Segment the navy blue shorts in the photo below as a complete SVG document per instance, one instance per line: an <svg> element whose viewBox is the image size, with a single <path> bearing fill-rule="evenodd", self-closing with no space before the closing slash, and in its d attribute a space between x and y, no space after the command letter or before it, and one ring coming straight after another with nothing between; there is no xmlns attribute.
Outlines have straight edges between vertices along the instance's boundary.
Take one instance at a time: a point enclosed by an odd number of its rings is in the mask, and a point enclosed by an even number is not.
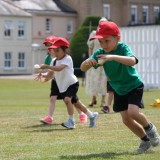
<svg viewBox="0 0 160 160"><path fill-rule="evenodd" d="M123 96L116 94L118 93L114 92L114 100L113 109L115 112L119 112L123 111L128 110L128 105L131 104L137 105L140 108L144 108L144 105L142 100L143 94L144 85L142 83L141 85L131 91L127 94L125 95L121 95Z"/></svg>
<svg viewBox="0 0 160 160"><path fill-rule="evenodd" d="M51 89L50 96L57 96L57 99L64 99L66 97L72 97L71 102L72 100L73 105L75 102L76 104L78 100L79 100L77 95L76 95L78 91L79 86L79 82L76 83L68 87L68 88L65 92L61 93L60 93L56 82L55 79L52 79L51 84Z"/></svg>

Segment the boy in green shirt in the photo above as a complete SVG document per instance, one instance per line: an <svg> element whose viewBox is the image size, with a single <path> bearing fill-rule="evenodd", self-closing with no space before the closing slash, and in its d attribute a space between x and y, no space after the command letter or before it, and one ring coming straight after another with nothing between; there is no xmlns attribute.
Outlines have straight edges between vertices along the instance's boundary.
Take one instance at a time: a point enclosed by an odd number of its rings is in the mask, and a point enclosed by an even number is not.
<svg viewBox="0 0 160 160"><path fill-rule="evenodd" d="M120 112L122 119L123 123L135 134L141 139L141 143L138 149L137 148L137 153L142 153L150 150L152 146L155 147L160 145L160 137L155 126L151 123L149 121L143 113L139 112L139 108L145 108L142 102L143 90L144 87L142 79L135 68L134 65L138 63L138 60L133 53L129 46L120 41L120 31L118 27L114 22L107 21L105 22L101 22L98 26L96 31L96 35L89 40L98 39L101 45L101 49L96 50L92 56L91 56L81 64L81 70L86 71L92 67L96 68L102 65L104 67L105 73L108 79L111 86L114 90L114 101L113 110L116 112Z"/></svg>

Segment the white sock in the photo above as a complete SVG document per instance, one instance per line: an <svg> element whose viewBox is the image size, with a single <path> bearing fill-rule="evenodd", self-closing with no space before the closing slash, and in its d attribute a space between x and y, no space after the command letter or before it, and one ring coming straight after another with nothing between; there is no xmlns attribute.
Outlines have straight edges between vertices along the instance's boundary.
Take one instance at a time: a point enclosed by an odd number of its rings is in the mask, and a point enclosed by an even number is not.
<svg viewBox="0 0 160 160"><path fill-rule="evenodd" d="M91 118L94 117L93 112L91 112L91 111L87 109L87 111L86 115Z"/></svg>
<svg viewBox="0 0 160 160"><path fill-rule="evenodd" d="M53 120L53 117L49 115L47 116Z"/></svg>
<svg viewBox="0 0 160 160"><path fill-rule="evenodd" d="M74 119L73 115L69 115L69 120L70 118L73 122L74 120Z"/></svg>

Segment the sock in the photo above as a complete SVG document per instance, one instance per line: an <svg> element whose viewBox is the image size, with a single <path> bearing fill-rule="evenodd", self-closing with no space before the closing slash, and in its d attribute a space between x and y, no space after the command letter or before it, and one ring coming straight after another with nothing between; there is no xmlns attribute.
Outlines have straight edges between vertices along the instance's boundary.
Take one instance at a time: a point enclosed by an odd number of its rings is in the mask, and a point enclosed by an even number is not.
<svg viewBox="0 0 160 160"><path fill-rule="evenodd" d="M69 115L69 120L70 118L73 122L74 120L74 119L73 115Z"/></svg>
<svg viewBox="0 0 160 160"><path fill-rule="evenodd" d="M145 136L140 139L144 141L149 141L149 139L147 135L145 135Z"/></svg>
<svg viewBox="0 0 160 160"><path fill-rule="evenodd" d="M53 120L53 117L49 115L47 116Z"/></svg>
<svg viewBox="0 0 160 160"><path fill-rule="evenodd" d="M150 123L145 127L144 126L145 131L147 131L151 129L153 125Z"/></svg>
<svg viewBox="0 0 160 160"><path fill-rule="evenodd" d="M91 118L94 117L93 112L91 112L91 111L87 109L87 111L86 115Z"/></svg>

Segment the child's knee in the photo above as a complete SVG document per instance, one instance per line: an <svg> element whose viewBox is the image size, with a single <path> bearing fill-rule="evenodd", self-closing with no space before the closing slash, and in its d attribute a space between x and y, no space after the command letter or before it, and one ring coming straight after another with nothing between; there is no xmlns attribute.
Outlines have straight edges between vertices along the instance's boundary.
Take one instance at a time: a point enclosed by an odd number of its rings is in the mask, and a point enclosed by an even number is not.
<svg viewBox="0 0 160 160"><path fill-rule="evenodd" d="M71 98L69 97L65 97L64 100L65 104L67 104L71 103Z"/></svg>

